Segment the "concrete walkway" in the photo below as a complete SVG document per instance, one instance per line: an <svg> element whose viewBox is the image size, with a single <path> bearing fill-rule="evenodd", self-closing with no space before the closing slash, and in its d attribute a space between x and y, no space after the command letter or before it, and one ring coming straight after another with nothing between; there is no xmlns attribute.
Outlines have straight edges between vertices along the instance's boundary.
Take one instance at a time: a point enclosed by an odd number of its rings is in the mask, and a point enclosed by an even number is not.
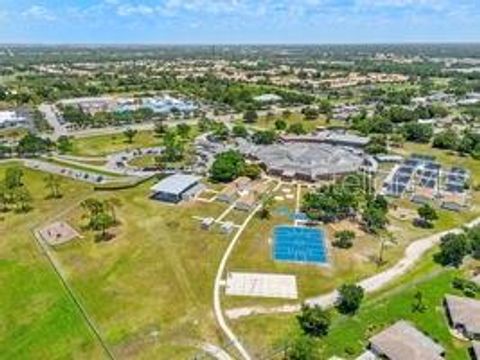
<svg viewBox="0 0 480 360"><path fill-rule="evenodd" d="M226 351L219 347L213 344L209 343L203 343L201 347L204 352L208 354L214 358L218 360L234 360Z"/></svg>
<svg viewBox="0 0 480 360"><path fill-rule="evenodd" d="M367 279L363 280L358 283L367 293L371 293L381 289L396 279L407 273L423 256L427 252L440 243L440 238L449 233L462 233L462 226L435 234L430 236L413 242L406 248L405 255L401 260L392 267ZM225 311L226 316L230 319L237 319L243 317L254 315L280 313L290 313L300 311L300 304L287 305L272 307L256 306L230 309ZM325 308L334 306L338 297L338 292L335 290L332 292L312 298L306 299L306 303L312 305L319 305ZM463 226L466 227L472 227L480 224L480 217Z"/></svg>
<svg viewBox="0 0 480 360"><path fill-rule="evenodd" d="M219 266L217 272L214 284L214 314L218 324L231 343L234 348L236 348L243 359L248 360L252 359L247 351L227 324L221 307L221 298L220 290L223 283L222 279L225 269L228 260L236 244L249 223L261 208L263 204L259 204L248 216L240 227L228 246L222 258ZM271 191L273 192L278 191L282 184L280 181L277 186Z"/></svg>
<svg viewBox="0 0 480 360"><path fill-rule="evenodd" d="M239 352L243 359L247 360L251 360L251 358L247 351L227 324L223 313L221 307L220 290L222 279L228 259L241 235L256 212L260 210L261 205L258 205L249 215L237 232L227 248L221 261L216 276L214 286L214 312L217 322L224 333L232 344Z"/></svg>

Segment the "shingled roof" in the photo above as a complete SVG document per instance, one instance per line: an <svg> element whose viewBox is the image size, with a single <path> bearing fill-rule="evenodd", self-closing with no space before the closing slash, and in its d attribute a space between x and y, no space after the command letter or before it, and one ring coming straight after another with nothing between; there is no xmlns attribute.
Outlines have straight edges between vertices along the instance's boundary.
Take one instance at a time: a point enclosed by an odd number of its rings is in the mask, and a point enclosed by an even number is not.
<svg viewBox="0 0 480 360"><path fill-rule="evenodd" d="M444 349L427 336L405 321L399 321L370 339L370 346L373 351L392 360L439 360L443 359Z"/></svg>

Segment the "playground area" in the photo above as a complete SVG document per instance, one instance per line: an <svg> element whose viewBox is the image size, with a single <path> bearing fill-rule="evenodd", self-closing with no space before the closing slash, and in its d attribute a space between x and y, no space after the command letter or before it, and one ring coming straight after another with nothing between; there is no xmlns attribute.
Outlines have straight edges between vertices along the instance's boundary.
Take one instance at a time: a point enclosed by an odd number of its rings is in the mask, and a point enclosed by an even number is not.
<svg viewBox="0 0 480 360"><path fill-rule="evenodd" d="M67 223L65 222L54 222L41 229L39 232L41 236L49 245L54 246L63 244L69 242L75 238L80 237L80 234Z"/></svg>

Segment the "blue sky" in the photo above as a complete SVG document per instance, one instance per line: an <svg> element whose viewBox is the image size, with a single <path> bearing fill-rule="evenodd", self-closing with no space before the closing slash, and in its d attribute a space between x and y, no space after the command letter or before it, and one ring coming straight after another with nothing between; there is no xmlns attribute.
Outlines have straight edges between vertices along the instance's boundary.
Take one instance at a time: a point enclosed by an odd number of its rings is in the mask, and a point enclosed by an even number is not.
<svg viewBox="0 0 480 360"><path fill-rule="evenodd" d="M181 44L216 43L364 43L387 42L427 42L480 41L480 0L95 0L0 0L0 43L130 43Z"/></svg>

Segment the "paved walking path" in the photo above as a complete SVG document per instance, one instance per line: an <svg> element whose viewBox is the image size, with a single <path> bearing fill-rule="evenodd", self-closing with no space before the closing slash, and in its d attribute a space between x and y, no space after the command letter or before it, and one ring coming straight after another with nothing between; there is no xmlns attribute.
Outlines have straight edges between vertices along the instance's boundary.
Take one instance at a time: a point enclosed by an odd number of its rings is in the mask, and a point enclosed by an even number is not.
<svg viewBox="0 0 480 360"><path fill-rule="evenodd" d="M233 358L223 349L213 344L209 343L206 343L202 344L202 350L214 358L218 360L233 360Z"/></svg>
<svg viewBox="0 0 480 360"><path fill-rule="evenodd" d="M228 246L222 258L219 266L217 272L214 284L214 314L218 324L231 343L233 347L235 347L244 360L250 360L252 359L247 351L227 324L221 307L221 302L220 289L223 283L222 279L228 259L244 230L255 215L261 208L263 204L259 204L248 216L240 227ZM281 185L280 181L272 192L277 191Z"/></svg>
<svg viewBox="0 0 480 360"><path fill-rule="evenodd" d="M462 226L435 234L419 240L415 241L408 246L402 259L392 267L367 279L363 280L358 283L367 293L371 293L380 289L409 271L422 257L427 252L439 243L441 238L448 233L462 233ZM300 304L287 305L272 307L256 306L230 309L225 311L226 316L230 319L236 319L252 315L296 312L300 310ZM308 299L304 302L311 305L319 305L325 308L334 306L338 296L337 289L329 293ZM480 217L463 226L472 227L480 224Z"/></svg>

